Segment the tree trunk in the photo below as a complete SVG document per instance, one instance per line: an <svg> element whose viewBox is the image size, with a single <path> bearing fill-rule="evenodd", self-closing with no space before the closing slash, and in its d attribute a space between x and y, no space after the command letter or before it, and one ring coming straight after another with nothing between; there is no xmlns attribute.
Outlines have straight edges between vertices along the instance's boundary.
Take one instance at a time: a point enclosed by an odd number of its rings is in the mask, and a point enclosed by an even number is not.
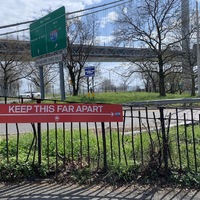
<svg viewBox="0 0 200 200"><path fill-rule="evenodd" d="M159 92L160 96L166 96L165 85L165 78L163 70L163 61L161 57L161 56L157 59L159 59Z"/></svg>
<svg viewBox="0 0 200 200"><path fill-rule="evenodd" d="M196 75L192 76L191 81L191 96L195 96L195 76Z"/></svg>
<svg viewBox="0 0 200 200"><path fill-rule="evenodd" d="M73 93L72 92L73 96L77 96L78 94L78 87L77 89L76 85L75 78L73 82L72 80Z"/></svg>
<svg viewBox="0 0 200 200"><path fill-rule="evenodd" d="M7 97L8 95L8 82L7 84L6 80L4 80L3 91L3 96Z"/></svg>

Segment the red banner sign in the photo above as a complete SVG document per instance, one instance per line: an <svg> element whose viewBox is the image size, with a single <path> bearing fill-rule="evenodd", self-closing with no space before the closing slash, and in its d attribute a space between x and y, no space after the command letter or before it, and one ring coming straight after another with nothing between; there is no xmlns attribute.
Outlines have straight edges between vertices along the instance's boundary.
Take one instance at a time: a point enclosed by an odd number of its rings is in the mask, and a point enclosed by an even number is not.
<svg viewBox="0 0 200 200"><path fill-rule="evenodd" d="M44 122L119 122L123 121L122 109L122 105L96 104L0 104L0 123L30 123L39 122L37 123Z"/></svg>

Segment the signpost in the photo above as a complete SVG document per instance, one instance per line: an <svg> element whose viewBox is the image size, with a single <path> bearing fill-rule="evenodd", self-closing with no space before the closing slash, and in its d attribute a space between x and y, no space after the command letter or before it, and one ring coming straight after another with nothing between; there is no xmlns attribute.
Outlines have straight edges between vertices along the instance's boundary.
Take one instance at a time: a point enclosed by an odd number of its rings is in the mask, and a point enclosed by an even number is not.
<svg viewBox="0 0 200 200"><path fill-rule="evenodd" d="M66 38L66 23L65 12L65 8L64 6L60 8L51 13L36 21L31 24L30 25L30 32L31 54L33 58L39 56L58 51L62 49L65 49L67 45Z"/></svg>
<svg viewBox="0 0 200 200"><path fill-rule="evenodd" d="M112 105L106 104L4 104L0 105L0 123L31 123L54 122L119 122L123 121L122 109L122 105L110 104Z"/></svg>
<svg viewBox="0 0 200 200"><path fill-rule="evenodd" d="M94 99L94 81L95 71L95 67L93 66L87 66L89 67L85 67L85 77L87 77L87 83L88 97L90 97L90 93L89 82L89 77L92 77L92 95Z"/></svg>
<svg viewBox="0 0 200 200"><path fill-rule="evenodd" d="M90 67L85 67L85 77L94 77L95 75L95 70L94 66L88 66Z"/></svg>
<svg viewBox="0 0 200 200"><path fill-rule="evenodd" d="M33 58L37 58L36 62L36 66L40 66L40 75L44 74L43 73L43 65L52 64L58 62L61 69L63 66L62 60L62 56L64 49L66 49L67 45L66 32L66 25L65 8L64 6L60 8L47 15L36 21L31 24L30 25L30 37L31 51L31 55ZM43 82L44 77L40 76L41 98L45 99L44 92L44 86ZM64 82L59 85L63 86L60 88L61 92L61 100L65 101L65 93ZM60 70L60 77L64 77L63 70ZM62 78L62 81L64 81L64 78Z"/></svg>
<svg viewBox="0 0 200 200"><path fill-rule="evenodd" d="M56 55L58 54L55 55L46 57L39 59L35 61L36 66L41 66L51 64L58 62L61 62L62 60L62 55L60 54Z"/></svg>

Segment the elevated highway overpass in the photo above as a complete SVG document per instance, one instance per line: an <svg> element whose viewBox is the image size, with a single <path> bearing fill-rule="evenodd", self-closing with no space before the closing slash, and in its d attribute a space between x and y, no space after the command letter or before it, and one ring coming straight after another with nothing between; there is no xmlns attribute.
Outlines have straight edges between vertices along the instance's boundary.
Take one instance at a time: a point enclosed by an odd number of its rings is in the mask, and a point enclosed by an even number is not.
<svg viewBox="0 0 200 200"><path fill-rule="evenodd" d="M86 46L82 46L83 50L85 53L90 52L89 55L88 61L91 62L126 62L130 60L135 61L142 62L150 60L155 60L157 55L151 49L145 48L132 48L124 47L102 46L94 46L90 47ZM0 39L0 59L3 60L5 59L5 56L19 57L23 57L26 60L33 60L30 55L30 43L29 41L25 41L11 40ZM180 51L170 50L172 51L165 52L165 56L170 58L170 60L178 61L182 62L184 53ZM80 46L78 45L73 45L72 51L75 57L78 54Z"/></svg>

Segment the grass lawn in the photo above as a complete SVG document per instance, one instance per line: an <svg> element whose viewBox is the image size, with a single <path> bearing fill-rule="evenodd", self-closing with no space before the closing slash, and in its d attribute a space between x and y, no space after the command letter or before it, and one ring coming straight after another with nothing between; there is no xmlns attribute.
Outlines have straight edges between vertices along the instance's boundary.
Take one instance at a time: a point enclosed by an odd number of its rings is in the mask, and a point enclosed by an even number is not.
<svg viewBox="0 0 200 200"><path fill-rule="evenodd" d="M137 92L104 92L102 93L95 93L93 98L91 94L89 98L87 94L83 95L75 96L67 96L66 100L72 102L88 102L107 103L124 103L140 101L152 100L165 99L185 98L191 98L190 94L189 93L175 94L168 94L164 97L160 97L158 93Z"/></svg>

